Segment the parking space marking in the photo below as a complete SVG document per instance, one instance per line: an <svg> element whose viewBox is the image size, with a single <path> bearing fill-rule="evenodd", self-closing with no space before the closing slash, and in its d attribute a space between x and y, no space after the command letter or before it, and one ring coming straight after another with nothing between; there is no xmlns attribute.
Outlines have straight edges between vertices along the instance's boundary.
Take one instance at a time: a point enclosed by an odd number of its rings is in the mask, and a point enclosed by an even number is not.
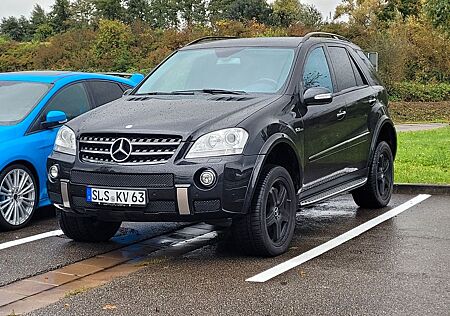
<svg viewBox="0 0 450 316"><path fill-rule="evenodd" d="M256 275L245 280L248 282L256 282L260 283L265 282L304 263L356 237L378 225L394 217L429 198L432 195L424 194L420 194L412 199L396 207L389 211L362 224L339 236L304 253Z"/></svg>
<svg viewBox="0 0 450 316"><path fill-rule="evenodd" d="M46 238L51 237L63 235L63 234L62 230L53 230L55 231L50 231L48 232L35 235L11 241L0 244L0 250L1 250L27 243Z"/></svg>

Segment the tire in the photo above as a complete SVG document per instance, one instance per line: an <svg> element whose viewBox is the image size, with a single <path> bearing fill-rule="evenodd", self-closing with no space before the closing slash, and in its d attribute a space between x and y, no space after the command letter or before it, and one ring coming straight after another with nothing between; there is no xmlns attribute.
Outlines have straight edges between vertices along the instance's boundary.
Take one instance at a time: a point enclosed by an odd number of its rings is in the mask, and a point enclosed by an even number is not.
<svg viewBox="0 0 450 316"><path fill-rule="evenodd" d="M121 225L121 222L109 222L101 221L91 217L82 217L74 216L63 211L60 211L58 215L59 223L62 230L67 237L75 241L82 242L105 242L112 238L117 232Z"/></svg>
<svg viewBox="0 0 450 316"><path fill-rule="evenodd" d="M15 230L25 227L31 220L38 204L39 194L38 185L35 176L28 168L23 165L17 164L9 166L0 172L0 229L7 230Z"/></svg>
<svg viewBox="0 0 450 316"><path fill-rule="evenodd" d="M285 168L278 166L268 166L263 169L252 199L251 207L248 213L242 217L234 218L231 232L236 245L239 248L245 253L249 255L268 256L276 256L286 252L293 237L295 226L295 218L297 206L297 198L294 185L291 177Z"/></svg>
<svg viewBox="0 0 450 316"><path fill-rule="evenodd" d="M372 208L372 209L385 207L390 201L393 192L394 174L393 156L391 148L386 142L382 141L377 146L370 166L368 180L364 186L352 192L355 203L361 207L368 208Z"/></svg>

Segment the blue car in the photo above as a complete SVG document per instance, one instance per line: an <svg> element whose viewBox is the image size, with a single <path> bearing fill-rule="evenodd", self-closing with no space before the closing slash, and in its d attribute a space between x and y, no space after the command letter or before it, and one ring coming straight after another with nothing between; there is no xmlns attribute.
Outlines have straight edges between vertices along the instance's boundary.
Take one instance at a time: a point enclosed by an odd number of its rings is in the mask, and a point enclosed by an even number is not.
<svg viewBox="0 0 450 316"><path fill-rule="evenodd" d="M68 72L29 72L7 73L0 74L0 229L7 230L17 229L27 225L36 209L50 204L46 186L47 175L46 168L46 161L52 149L59 126L75 117L92 109L122 97L125 91L132 88L143 79L143 75L137 74L129 77L114 75Z"/></svg>

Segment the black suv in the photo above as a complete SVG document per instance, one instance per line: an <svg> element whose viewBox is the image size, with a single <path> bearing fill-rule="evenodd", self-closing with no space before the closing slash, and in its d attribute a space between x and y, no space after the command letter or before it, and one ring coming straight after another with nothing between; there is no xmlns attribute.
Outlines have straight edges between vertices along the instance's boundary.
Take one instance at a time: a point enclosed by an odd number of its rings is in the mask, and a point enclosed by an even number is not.
<svg viewBox="0 0 450 316"><path fill-rule="evenodd" d="M393 162L396 150L396 132L388 112L388 98L369 61L360 48L341 36L325 33L310 33L304 37L231 39L209 38L198 40L175 52L150 73L142 83L122 98L74 119L60 129L53 152L48 160L49 179L48 188L50 198L58 208L61 228L68 237L78 241L106 241L116 233L122 221L212 221L220 219L232 219L231 231L238 244L248 254L273 256L285 252L293 236L297 209L349 191L360 207L377 208L386 206L390 200L393 187Z"/></svg>

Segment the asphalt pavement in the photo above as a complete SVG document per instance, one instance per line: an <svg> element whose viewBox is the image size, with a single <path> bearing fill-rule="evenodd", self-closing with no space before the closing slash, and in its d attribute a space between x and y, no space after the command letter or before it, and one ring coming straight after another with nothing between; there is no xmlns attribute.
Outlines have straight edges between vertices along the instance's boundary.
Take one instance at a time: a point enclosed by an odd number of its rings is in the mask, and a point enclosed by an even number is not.
<svg viewBox="0 0 450 316"><path fill-rule="evenodd" d="M225 228L218 241L183 254L170 256L156 254L143 263L136 261L143 268L129 275L117 278L102 286L67 297L55 303L34 311L31 315L286 315L446 315L450 309L450 196L433 196L353 239L264 283L250 283L246 279L299 255L385 213L411 199L413 195L395 195L389 207L381 210L367 210L358 208L348 195L300 211L297 215L297 227L290 251L274 259L247 257L235 251ZM0 285L4 285L145 239L175 230L184 224L149 224L125 223L121 232L112 242L101 244L77 244L62 236L48 238L1 250L0 265ZM58 228L54 217L43 217L31 227L16 233L0 233L0 243L33 234Z"/></svg>

